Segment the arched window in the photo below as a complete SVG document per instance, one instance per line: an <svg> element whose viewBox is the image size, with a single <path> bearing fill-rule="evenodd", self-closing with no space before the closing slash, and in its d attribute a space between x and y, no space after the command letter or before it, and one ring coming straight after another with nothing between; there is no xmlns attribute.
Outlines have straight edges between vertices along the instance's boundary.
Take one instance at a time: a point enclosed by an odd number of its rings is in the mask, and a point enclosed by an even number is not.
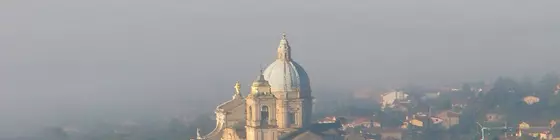
<svg viewBox="0 0 560 140"><path fill-rule="evenodd" d="M289 112L289 123L292 124L296 124L296 113L294 112Z"/></svg>
<svg viewBox="0 0 560 140"><path fill-rule="evenodd" d="M261 121L262 125L266 125L268 123L269 117L269 110L268 106L262 106L261 109Z"/></svg>
<svg viewBox="0 0 560 140"><path fill-rule="evenodd" d="M252 114L253 116L252 112L252 108L250 105L248 108L247 114L248 112L247 116L247 119L250 120L252 119Z"/></svg>

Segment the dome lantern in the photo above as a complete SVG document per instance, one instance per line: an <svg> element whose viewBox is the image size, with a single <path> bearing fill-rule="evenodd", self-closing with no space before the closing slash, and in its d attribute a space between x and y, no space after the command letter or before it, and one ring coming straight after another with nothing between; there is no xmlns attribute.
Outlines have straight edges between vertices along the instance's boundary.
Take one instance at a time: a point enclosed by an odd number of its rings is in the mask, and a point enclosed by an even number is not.
<svg viewBox="0 0 560 140"><path fill-rule="evenodd" d="M282 38L279 45L277 55L277 59L281 60L290 61L291 59L291 49L288 42L286 38L286 34L284 32L282 35Z"/></svg>

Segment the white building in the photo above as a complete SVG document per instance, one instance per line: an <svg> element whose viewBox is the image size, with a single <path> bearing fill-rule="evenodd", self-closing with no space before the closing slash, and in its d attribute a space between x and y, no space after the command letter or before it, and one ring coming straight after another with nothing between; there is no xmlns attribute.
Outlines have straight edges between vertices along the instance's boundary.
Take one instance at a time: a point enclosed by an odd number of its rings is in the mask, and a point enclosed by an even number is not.
<svg viewBox="0 0 560 140"><path fill-rule="evenodd" d="M393 92L389 92L381 94L381 103L380 103L382 108L391 107L397 101L405 101L403 102L410 101L408 98L409 95L401 91L391 91Z"/></svg>

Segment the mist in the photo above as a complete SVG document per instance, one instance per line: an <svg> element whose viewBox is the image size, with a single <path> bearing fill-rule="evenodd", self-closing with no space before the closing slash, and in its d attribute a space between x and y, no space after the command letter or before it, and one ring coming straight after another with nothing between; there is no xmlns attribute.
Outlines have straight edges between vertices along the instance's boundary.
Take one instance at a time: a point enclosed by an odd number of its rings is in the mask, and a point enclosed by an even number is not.
<svg viewBox="0 0 560 140"><path fill-rule="evenodd" d="M547 72L560 70L558 55L560 51L560 16L560 1L554 0L526 1L516 0L470 0L448 1L444 0L400 1L297 1L293 0L273 1L257 1L127 0L3 0L0 5L0 136L15 135L25 135L29 130L46 126L66 124L75 121L149 119L193 115L212 111L218 103L231 98L234 83L238 80L245 85L242 89L247 94L249 84L258 74L260 69L273 61L281 32L286 32L292 48L293 58L305 68L311 77L314 97L333 89L353 90L372 87L397 87L404 84L437 85L467 81L492 80L499 76L538 76Z"/></svg>

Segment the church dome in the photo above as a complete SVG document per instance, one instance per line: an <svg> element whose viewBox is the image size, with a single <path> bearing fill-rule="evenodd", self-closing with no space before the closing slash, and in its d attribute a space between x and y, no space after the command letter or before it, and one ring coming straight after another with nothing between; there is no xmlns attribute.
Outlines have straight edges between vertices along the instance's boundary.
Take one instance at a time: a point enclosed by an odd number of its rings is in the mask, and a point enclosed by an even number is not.
<svg viewBox="0 0 560 140"><path fill-rule="evenodd" d="M272 91L294 91L298 89L301 90L310 90L310 81L308 76L304 69L297 63L293 61L288 61L276 60L266 68L263 74L265 78L269 83Z"/></svg>
<svg viewBox="0 0 560 140"><path fill-rule="evenodd" d="M303 67L291 59L291 50L287 40L284 33L282 40L281 38L280 44L278 48L278 54L277 59L264 70L263 75L265 80L267 80L271 87L271 92L284 91L284 92L299 91L310 92L310 81L308 76L306 72Z"/></svg>

